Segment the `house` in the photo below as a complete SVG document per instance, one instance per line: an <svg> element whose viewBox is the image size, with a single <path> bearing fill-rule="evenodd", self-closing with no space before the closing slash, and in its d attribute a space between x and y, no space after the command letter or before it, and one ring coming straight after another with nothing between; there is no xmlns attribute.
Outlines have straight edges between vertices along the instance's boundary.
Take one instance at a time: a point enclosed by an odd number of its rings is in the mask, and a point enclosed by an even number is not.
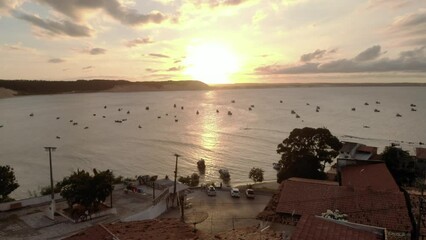
<svg viewBox="0 0 426 240"><path fill-rule="evenodd" d="M340 185L342 186L351 187L355 189L364 190L368 189L376 191L382 191L399 192L400 190L394 179L386 167L385 163L378 163L376 164L371 164L355 165L344 167L341 171L341 176Z"/></svg>
<svg viewBox="0 0 426 240"><path fill-rule="evenodd" d="M339 154L337 157L337 169L339 172L341 168L350 165L370 163L375 163L382 162L379 157L377 153L377 147L367 146L363 144L351 142L343 142L343 147L339 150Z"/></svg>

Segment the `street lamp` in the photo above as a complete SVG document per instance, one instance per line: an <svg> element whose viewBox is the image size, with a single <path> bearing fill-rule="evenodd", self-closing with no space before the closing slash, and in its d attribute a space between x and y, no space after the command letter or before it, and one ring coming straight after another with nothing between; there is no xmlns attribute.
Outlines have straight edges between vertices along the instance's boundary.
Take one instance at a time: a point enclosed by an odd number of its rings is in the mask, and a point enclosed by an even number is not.
<svg viewBox="0 0 426 240"><path fill-rule="evenodd" d="M176 187L177 175L177 171L178 159L181 155L175 153L174 155L176 158L175 168L174 175L174 185L173 198L173 202L174 204L174 200L176 197Z"/></svg>
<svg viewBox="0 0 426 240"><path fill-rule="evenodd" d="M51 152L56 150L56 147L44 147L46 151L50 152L49 153L49 157L50 173L51 192L51 204L49 208L48 217L53 220L54 220L55 206L54 195L53 180L52 167Z"/></svg>

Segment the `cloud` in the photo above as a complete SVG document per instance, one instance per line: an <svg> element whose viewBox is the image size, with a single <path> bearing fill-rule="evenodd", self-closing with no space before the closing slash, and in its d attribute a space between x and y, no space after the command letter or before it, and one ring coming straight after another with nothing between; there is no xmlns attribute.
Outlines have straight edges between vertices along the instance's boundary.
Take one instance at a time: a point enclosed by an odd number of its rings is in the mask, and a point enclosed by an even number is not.
<svg viewBox="0 0 426 240"><path fill-rule="evenodd" d="M87 37L91 36L92 30L85 26L76 24L69 21L55 21L47 19L42 19L36 15L32 15L19 11L13 10L13 14L16 18L21 19L30 23L34 26L39 28L45 30L47 34L53 36L57 35L61 36L80 37Z"/></svg>
<svg viewBox="0 0 426 240"><path fill-rule="evenodd" d="M1 50L12 51L30 52L36 52L37 50L35 49L23 46L22 47L22 43L17 43L15 44L4 44L4 45L0 47Z"/></svg>
<svg viewBox="0 0 426 240"><path fill-rule="evenodd" d="M60 58L52 58L47 61L50 63L61 63L66 61Z"/></svg>
<svg viewBox="0 0 426 240"><path fill-rule="evenodd" d="M169 72L179 71L183 69L183 67L182 66L178 66L176 67L172 67L166 70Z"/></svg>
<svg viewBox="0 0 426 240"><path fill-rule="evenodd" d="M149 44L155 42L150 38L152 37L148 37L144 38L138 38L128 41L126 44L127 47L134 47L138 45L140 45Z"/></svg>
<svg viewBox="0 0 426 240"><path fill-rule="evenodd" d="M194 5L198 7L207 6L211 8L214 8L222 6L236 6L244 3L249 1L251 0L190 0L190 2Z"/></svg>
<svg viewBox="0 0 426 240"><path fill-rule="evenodd" d="M93 66L85 66L87 67L83 67L82 70L88 70L94 68Z"/></svg>
<svg viewBox="0 0 426 240"><path fill-rule="evenodd" d="M167 55L155 53L149 53L151 54L147 54L152 57L163 58L171 58Z"/></svg>
<svg viewBox="0 0 426 240"><path fill-rule="evenodd" d="M2 12L6 12L6 13L10 10L15 8L22 4L23 0L0 0L0 15Z"/></svg>
<svg viewBox="0 0 426 240"><path fill-rule="evenodd" d="M378 58L381 54L381 46L377 45L375 45L365 50L357 55L354 59L354 61L360 62L373 60Z"/></svg>
<svg viewBox="0 0 426 240"><path fill-rule="evenodd" d="M408 45L422 45L426 42L420 42L425 38L426 32L426 9L420 9L415 12L396 17L390 26L386 31L393 37L401 39L402 43Z"/></svg>
<svg viewBox="0 0 426 240"><path fill-rule="evenodd" d="M104 54L106 53L106 49L100 48L93 48L91 49L90 49L89 53L92 55L97 55Z"/></svg>
<svg viewBox="0 0 426 240"><path fill-rule="evenodd" d="M102 10L114 19L120 22L125 25L141 25L150 23L154 23L159 24L168 19L168 16L160 12L156 11L151 12L147 14L141 14L136 10L128 7L117 0L92 0L88 1L80 0L68 0L64 1L52 0L38 0L39 2L44 3L50 6L57 11L60 12L76 21L80 21L83 17L86 12L90 11L94 11L100 9Z"/></svg>
<svg viewBox="0 0 426 240"><path fill-rule="evenodd" d="M260 75L277 74L308 74L331 73L356 73L401 72L421 72L426 73L426 46L425 46L408 51L401 52L398 57L393 59L385 58L377 59L378 55L376 54L380 54L380 45L377 52L377 46L374 46L365 50L352 59L340 59L323 63L306 63L301 65L295 66L271 65L259 67L254 70Z"/></svg>
<svg viewBox="0 0 426 240"><path fill-rule="evenodd" d="M308 62L315 59L319 59L322 58L327 51L326 50L322 50L318 49L317 50L311 53L304 54L300 57L300 61L304 62Z"/></svg>

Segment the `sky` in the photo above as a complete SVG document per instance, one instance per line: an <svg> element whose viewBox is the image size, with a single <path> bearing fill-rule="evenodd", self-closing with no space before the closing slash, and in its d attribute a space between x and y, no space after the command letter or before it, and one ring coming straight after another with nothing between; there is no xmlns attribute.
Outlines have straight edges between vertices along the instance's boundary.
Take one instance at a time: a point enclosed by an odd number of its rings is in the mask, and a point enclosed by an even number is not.
<svg viewBox="0 0 426 240"><path fill-rule="evenodd" d="M329 82L359 83L370 82L426 82L426 0L185 0L0 0L0 79L74 80L79 79L124 79L132 81L199 80L209 84L224 83L284 83Z"/></svg>

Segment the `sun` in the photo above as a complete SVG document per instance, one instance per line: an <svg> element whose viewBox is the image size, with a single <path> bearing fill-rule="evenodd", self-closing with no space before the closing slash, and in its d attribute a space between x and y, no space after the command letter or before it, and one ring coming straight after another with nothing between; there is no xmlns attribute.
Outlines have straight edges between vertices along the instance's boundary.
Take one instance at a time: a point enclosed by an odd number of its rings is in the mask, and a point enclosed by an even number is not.
<svg viewBox="0 0 426 240"><path fill-rule="evenodd" d="M230 48L223 44L213 43L205 43L203 44L189 46L187 50L187 56L184 62L186 69L185 74L190 75L193 79L202 81L208 84L217 84L230 83L231 81L230 76L239 70L239 64L235 53Z"/></svg>

